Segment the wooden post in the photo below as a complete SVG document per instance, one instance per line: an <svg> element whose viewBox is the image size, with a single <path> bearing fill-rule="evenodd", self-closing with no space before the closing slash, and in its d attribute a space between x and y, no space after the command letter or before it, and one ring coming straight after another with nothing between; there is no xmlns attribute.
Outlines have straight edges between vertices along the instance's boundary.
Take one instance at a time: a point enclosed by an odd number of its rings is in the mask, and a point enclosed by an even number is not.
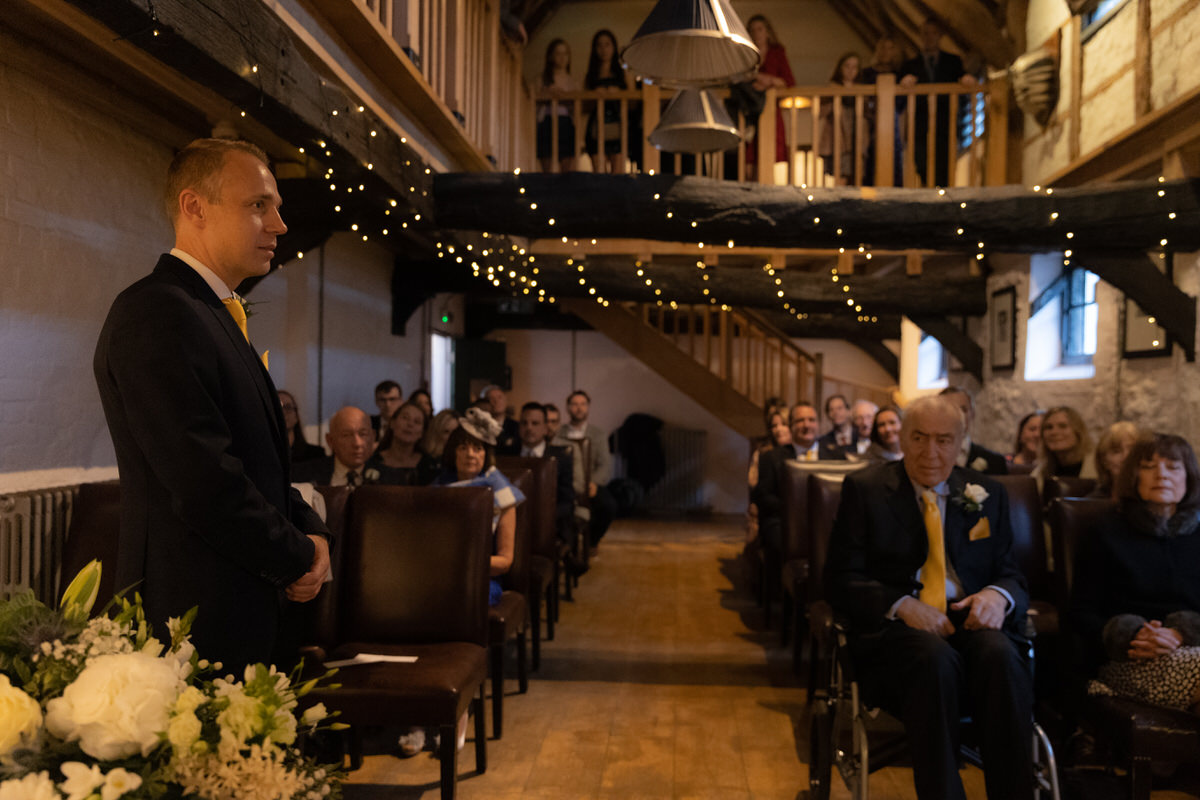
<svg viewBox="0 0 1200 800"><path fill-rule="evenodd" d="M1152 108L1151 88L1153 67L1152 56L1151 7L1150 0L1137 0L1137 28L1135 34L1135 54L1133 66L1134 78L1134 93L1135 117L1140 118L1149 113Z"/></svg>
<svg viewBox="0 0 1200 800"><path fill-rule="evenodd" d="M881 187L889 187L894 185L895 132L895 97L896 79L893 73L878 74L876 85L876 107L874 151L875 155L875 185Z"/></svg>
<svg viewBox="0 0 1200 800"><path fill-rule="evenodd" d="M630 158L630 145L628 137L629 100L623 96L619 101L620 121L620 151L622 158L622 173L629 172L631 167Z"/></svg>
<svg viewBox="0 0 1200 800"><path fill-rule="evenodd" d="M853 167L854 185L861 186L866 183L863 173L864 163L864 147L866 132L865 99L864 95L858 95L855 99L855 114L853 156L854 162Z"/></svg>
<svg viewBox="0 0 1200 800"><path fill-rule="evenodd" d="M936 116L937 96L933 94L926 94L926 110L927 120L926 143L926 155L925 164L926 170L924 186L928 188L934 188L936 184Z"/></svg>
<svg viewBox="0 0 1200 800"><path fill-rule="evenodd" d="M1071 34L1069 114L1070 125L1068 133L1068 161L1072 162L1079 158L1081 147L1082 66L1082 24L1080 15L1072 15L1070 23Z"/></svg>
<svg viewBox="0 0 1200 800"><path fill-rule="evenodd" d="M642 91L643 97L642 113L643 117L643 137L640 144L643 154L642 167L647 173L656 174L661 171L661 152L651 144L648 137L651 132L657 128L660 118L661 90L657 84L645 84Z"/></svg>
<svg viewBox="0 0 1200 800"><path fill-rule="evenodd" d="M770 87L765 93L764 110L760 117L756 136L757 142L757 179L759 183L770 185L774 184L774 172L776 141L776 120L778 112L776 90Z"/></svg>
<svg viewBox="0 0 1200 800"><path fill-rule="evenodd" d="M813 96L811 100L812 138L809 169L806 169L806 180L810 186L820 185L819 181L823 171L817 164L822 147L820 116L821 112L821 96Z"/></svg>
<svg viewBox="0 0 1200 800"><path fill-rule="evenodd" d="M729 330L730 322L729 313L721 309L718 316L719 372L719 376L722 381L730 382L730 369L732 357L732 347Z"/></svg>
<svg viewBox="0 0 1200 800"><path fill-rule="evenodd" d="M958 138L958 126L960 95L956 94L950 94L950 122L947 134L947 151L946 156L947 162L947 187L955 186L957 182Z"/></svg>
<svg viewBox="0 0 1200 800"><path fill-rule="evenodd" d="M1008 167L1009 107L1010 83L1008 77L1003 74L990 82L987 94L986 140L984 186L999 186L1007 183Z"/></svg>
<svg viewBox="0 0 1200 800"><path fill-rule="evenodd" d="M837 270L839 275L853 275L855 267L854 256L853 251L847 250L838 254L837 263Z"/></svg>
<svg viewBox="0 0 1200 800"><path fill-rule="evenodd" d="M910 276L918 276L922 274L923 264L923 257L919 252L913 251L907 251L905 255L906 257L906 274Z"/></svg>

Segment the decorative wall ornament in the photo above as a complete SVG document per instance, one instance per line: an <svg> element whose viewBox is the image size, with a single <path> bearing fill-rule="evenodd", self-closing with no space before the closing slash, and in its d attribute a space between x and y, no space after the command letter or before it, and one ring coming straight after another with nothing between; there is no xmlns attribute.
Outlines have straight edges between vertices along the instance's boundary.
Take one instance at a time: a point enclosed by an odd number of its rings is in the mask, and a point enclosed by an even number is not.
<svg viewBox="0 0 1200 800"><path fill-rule="evenodd" d="M1058 53L1046 47L1029 52L1015 60L1008 70L1012 84L1017 105L1022 111L1035 119L1044 128L1052 116L1058 101L1059 87L1059 72Z"/></svg>

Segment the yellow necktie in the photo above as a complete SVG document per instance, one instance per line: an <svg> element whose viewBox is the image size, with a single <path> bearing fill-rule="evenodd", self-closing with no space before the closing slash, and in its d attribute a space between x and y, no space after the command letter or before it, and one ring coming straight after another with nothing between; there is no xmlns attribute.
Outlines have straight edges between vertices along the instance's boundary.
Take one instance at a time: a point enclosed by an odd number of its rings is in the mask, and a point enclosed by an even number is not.
<svg viewBox="0 0 1200 800"><path fill-rule="evenodd" d="M223 302L227 310L248 342L249 342L247 328L247 317L243 307L236 297L223 298Z"/></svg>
<svg viewBox="0 0 1200 800"><path fill-rule="evenodd" d="M919 594L919 600L945 613L947 606L945 552L943 527L935 493L931 490L927 490L920 495L929 548L928 556L922 568L922 588Z"/></svg>
<svg viewBox="0 0 1200 800"><path fill-rule="evenodd" d="M812 450L805 451L804 458L805 461L813 461L817 460L817 456L816 452Z"/></svg>

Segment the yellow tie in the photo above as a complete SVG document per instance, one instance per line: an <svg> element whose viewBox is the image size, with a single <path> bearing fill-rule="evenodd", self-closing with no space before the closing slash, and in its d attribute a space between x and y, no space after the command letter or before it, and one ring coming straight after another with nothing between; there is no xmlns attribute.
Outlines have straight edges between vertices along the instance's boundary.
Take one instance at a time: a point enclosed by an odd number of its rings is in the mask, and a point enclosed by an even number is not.
<svg viewBox="0 0 1200 800"><path fill-rule="evenodd" d="M243 307L236 297L223 298L223 302L227 310L248 342L249 342L247 328L247 317Z"/></svg>
<svg viewBox="0 0 1200 800"><path fill-rule="evenodd" d="M813 461L817 460L817 456L816 452L812 450L807 450L804 455L804 461Z"/></svg>
<svg viewBox="0 0 1200 800"><path fill-rule="evenodd" d="M946 590L946 571L943 527L935 493L931 490L927 490L920 495L929 548L928 556L922 568L922 588L919 594L919 600L945 613L947 607Z"/></svg>

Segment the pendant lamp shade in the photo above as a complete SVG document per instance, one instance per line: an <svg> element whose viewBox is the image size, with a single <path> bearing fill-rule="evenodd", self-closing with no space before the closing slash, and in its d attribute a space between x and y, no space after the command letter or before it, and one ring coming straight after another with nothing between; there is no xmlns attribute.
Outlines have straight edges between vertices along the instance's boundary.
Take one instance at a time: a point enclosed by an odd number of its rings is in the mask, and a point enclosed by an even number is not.
<svg viewBox="0 0 1200 800"><path fill-rule="evenodd" d="M654 83L689 86L714 86L727 84L744 76L758 65L761 55L727 0L659 0L621 55L623 61L633 72Z"/></svg>
<svg viewBox="0 0 1200 800"><path fill-rule="evenodd" d="M684 89L677 93L664 112L659 125L649 137L650 141L656 148L670 152L701 153L725 150L737 146L741 138L723 105L715 101L709 92L699 89Z"/></svg>

